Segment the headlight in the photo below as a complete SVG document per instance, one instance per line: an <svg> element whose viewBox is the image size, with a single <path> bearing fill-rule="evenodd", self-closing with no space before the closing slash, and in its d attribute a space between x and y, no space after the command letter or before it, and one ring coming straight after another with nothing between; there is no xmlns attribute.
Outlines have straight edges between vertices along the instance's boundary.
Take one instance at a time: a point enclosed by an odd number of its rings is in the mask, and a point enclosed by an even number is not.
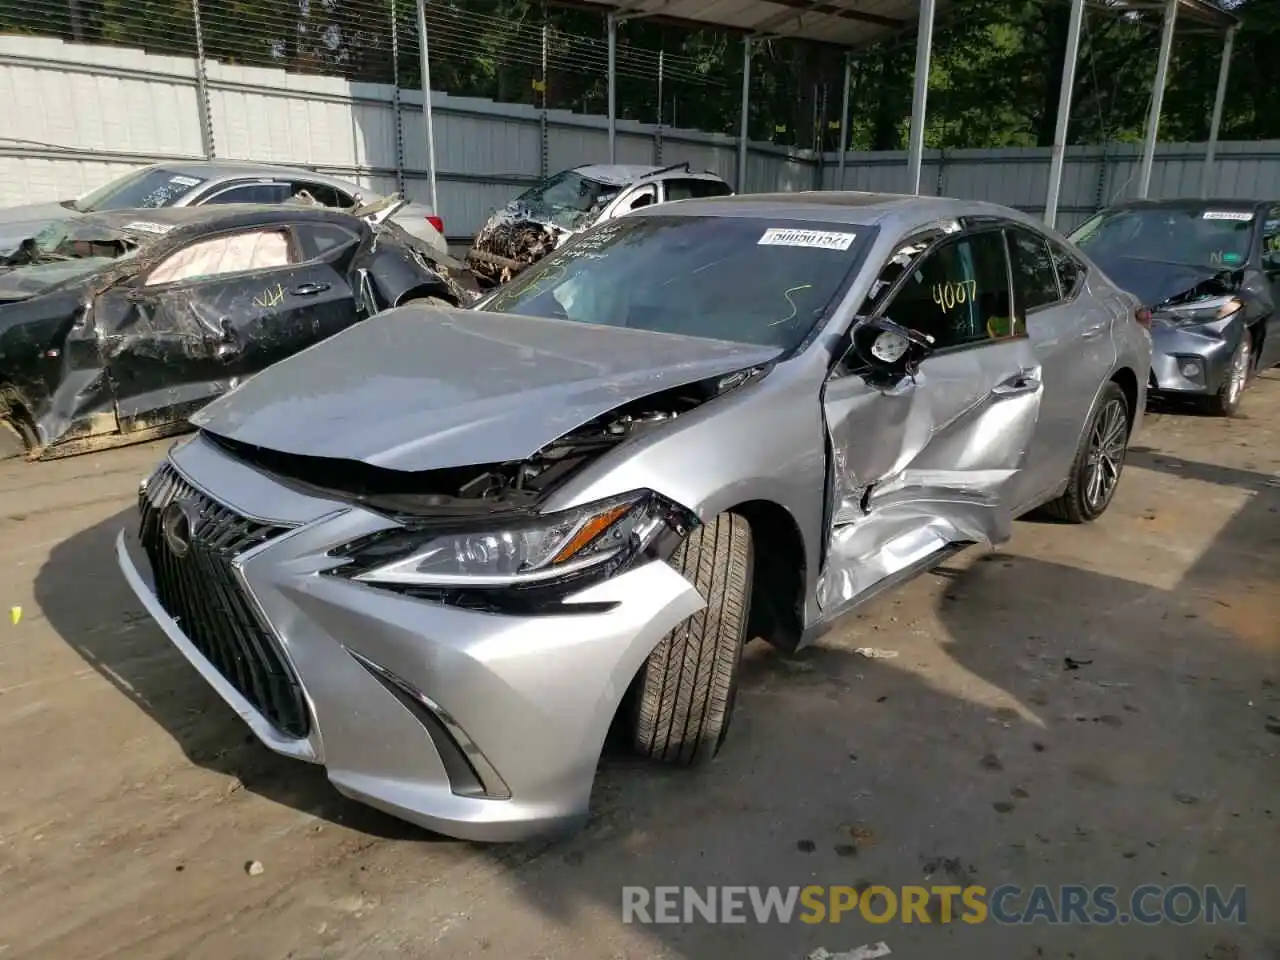
<svg viewBox="0 0 1280 960"><path fill-rule="evenodd" d="M404 588L522 588L569 581L577 588L583 580L611 574L657 545L665 533L682 536L696 520L691 514L649 491L640 491L562 512L460 528L454 521L447 526L425 519L418 525L381 532L334 551L349 561L332 572L361 582Z"/></svg>
<svg viewBox="0 0 1280 960"><path fill-rule="evenodd" d="M1240 310L1244 303L1236 296L1217 296L1188 303L1162 307L1154 311L1154 315L1169 322L1180 325L1210 323L1228 318Z"/></svg>

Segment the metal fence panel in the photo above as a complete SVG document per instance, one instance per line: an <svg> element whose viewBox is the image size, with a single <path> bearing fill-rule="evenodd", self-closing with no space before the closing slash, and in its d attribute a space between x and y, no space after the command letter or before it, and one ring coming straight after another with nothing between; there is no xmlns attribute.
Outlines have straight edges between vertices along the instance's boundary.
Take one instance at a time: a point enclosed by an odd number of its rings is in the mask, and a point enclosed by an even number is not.
<svg viewBox="0 0 1280 960"><path fill-rule="evenodd" d="M0 206L76 196L140 164L204 156L196 59L32 37L0 36ZM410 199L429 201L428 166L421 92L392 86L205 61L215 156L307 166L355 181L372 190L391 193L400 179ZM451 239L468 239L491 211L536 180L544 168L551 172L587 162L609 162L606 119L551 110L544 128L538 108L436 93L432 93L440 209ZM925 151L921 192L1002 202L1036 214L1043 211L1049 153L1048 149ZM1141 149L1136 143L1068 148L1064 165L1059 227L1068 230L1104 204L1132 195ZM709 170L735 182L738 144L731 136L618 121L617 161L637 164L689 162L695 170ZM753 142L748 152L747 192L841 188L836 156ZM1280 197L1280 142L1220 144L1212 194L1224 197ZM1204 146L1166 143L1158 148L1152 181L1153 198L1198 194ZM842 187L852 190L900 192L906 185L906 153L847 153Z"/></svg>

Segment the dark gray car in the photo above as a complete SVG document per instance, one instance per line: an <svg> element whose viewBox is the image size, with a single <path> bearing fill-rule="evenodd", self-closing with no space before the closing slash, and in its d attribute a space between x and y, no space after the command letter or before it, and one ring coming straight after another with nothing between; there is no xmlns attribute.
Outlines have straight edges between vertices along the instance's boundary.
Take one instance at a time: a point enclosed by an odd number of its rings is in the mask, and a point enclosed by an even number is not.
<svg viewBox="0 0 1280 960"><path fill-rule="evenodd" d="M1153 355L1150 388L1153 394L1194 399L1219 416L1235 414L1250 378L1280 361L1280 202L1245 200L1163 200L1135 201L1108 208L1081 225L1070 237L1118 284L1136 295L1152 314Z"/></svg>

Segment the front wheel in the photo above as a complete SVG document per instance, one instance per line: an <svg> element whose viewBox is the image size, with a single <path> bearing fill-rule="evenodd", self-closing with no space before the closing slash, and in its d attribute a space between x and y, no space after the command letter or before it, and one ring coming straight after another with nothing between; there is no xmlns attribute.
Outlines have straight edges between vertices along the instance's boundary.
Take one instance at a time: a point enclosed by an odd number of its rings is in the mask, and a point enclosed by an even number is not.
<svg viewBox="0 0 1280 960"><path fill-rule="evenodd" d="M1049 512L1070 523L1083 523L1095 520L1106 510L1118 485L1126 454L1130 426L1128 402L1120 386L1111 380L1103 391L1098 405L1084 434L1073 465L1066 490L1058 499L1046 505Z"/></svg>
<svg viewBox="0 0 1280 960"><path fill-rule="evenodd" d="M706 607L683 622L661 640L639 671L631 728L633 746L640 754L677 765L690 765L714 756L725 737L734 705L741 656L750 609L753 557L752 533L748 522L738 514L724 513L690 535L673 553L671 565L689 579L706 601Z"/></svg>
<svg viewBox="0 0 1280 960"><path fill-rule="evenodd" d="M1247 328L1242 333L1240 341L1232 356L1225 378L1217 393L1208 399L1208 408L1210 413L1217 416L1229 417L1234 415L1238 410L1243 393L1247 385L1252 365L1252 340L1250 332Z"/></svg>

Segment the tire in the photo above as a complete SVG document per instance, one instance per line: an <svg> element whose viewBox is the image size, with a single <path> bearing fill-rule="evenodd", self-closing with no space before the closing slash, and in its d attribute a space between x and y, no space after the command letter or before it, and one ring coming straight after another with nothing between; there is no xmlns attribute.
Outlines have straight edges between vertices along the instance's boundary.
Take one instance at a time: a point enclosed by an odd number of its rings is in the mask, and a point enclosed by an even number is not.
<svg viewBox="0 0 1280 960"><path fill-rule="evenodd" d="M1247 328L1242 333L1239 344L1233 354L1223 383L1215 394L1207 400L1207 411L1213 415L1223 417L1231 417L1238 411L1243 394L1248 384L1253 365L1252 334Z"/></svg>
<svg viewBox="0 0 1280 960"><path fill-rule="evenodd" d="M750 610L753 557L752 535L748 521L738 515L726 512L690 535L672 555L671 565L691 580L708 604L664 637L646 660L637 677L631 729L633 747L641 755L685 767L714 757L725 739L736 697L740 662Z"/></svg>
<svg viewBox="0 0 1280 960"><path fill-rule="evenodd" d="M1096 408L1082 437L1072 465L1067 487L1062 496L1044 506L1047 512L1069 523L1077 524L1094 521L1105 512L1118 486L1127 448L1130 427L1129 404L1120 386L1111 380L1103 390ZM1110 474L1109 482L1099 497L1093 495L1094 459L1103 444L1112 452L1105 460L1113 465L1113 471L1106 471L1105 463L1100 463L1098 468Z"/></svg>

